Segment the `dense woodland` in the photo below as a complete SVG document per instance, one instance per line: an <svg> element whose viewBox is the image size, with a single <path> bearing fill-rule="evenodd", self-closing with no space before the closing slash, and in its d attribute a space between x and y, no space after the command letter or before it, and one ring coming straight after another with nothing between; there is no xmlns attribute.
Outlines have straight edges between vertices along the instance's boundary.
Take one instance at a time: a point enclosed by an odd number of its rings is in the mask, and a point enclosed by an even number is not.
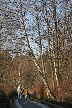
<svg viewBox="0 0 72 108"><path fill-rule="evenodd" d="M71 27L72 21L71 4L71 0L17 0L19 1L13 0L1 0L0 5L1 14L0 21L0 95L2 95L2 91L7 94L16 89L19 83L23 87L24 87L28 88L29 92L30 93L35 94L37 98L52 100L54 100L58 102L64 102L71 103L72 101L72 36L71 32L72 28ZM7 87L10 86L9 88Z"/></svg>

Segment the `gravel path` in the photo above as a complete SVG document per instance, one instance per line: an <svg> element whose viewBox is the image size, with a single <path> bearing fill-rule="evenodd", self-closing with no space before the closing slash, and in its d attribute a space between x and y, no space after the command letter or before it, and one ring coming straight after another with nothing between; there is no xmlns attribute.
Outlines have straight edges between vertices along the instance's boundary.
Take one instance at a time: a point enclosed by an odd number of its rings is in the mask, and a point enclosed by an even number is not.
<svg viewBox="0 0 72 108"><path fill-rule="evenodd" d="M21 99L15 99L16 108L51 108L49 107L39 103L35 102L25 99L24 98L23 96Z"/></svg>

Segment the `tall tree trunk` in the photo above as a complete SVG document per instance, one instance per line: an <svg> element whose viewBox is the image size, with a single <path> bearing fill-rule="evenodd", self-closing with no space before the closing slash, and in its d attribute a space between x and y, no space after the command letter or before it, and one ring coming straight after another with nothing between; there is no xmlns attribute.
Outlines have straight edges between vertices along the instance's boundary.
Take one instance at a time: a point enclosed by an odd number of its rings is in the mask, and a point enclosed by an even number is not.
<svg viewBox="0 0 72 108"><path fill-rule="evenodd" d="M44 63L42 51L42 45L40 33L40 29L39 20L37 8L35 3L36 13L36 18L38 30L38 34L39 40L40 52L40 58L41 62L42 70L44 74L45 77L45 74Z"/></svg>
<svg viewBox="0 0 72 108"><path fill-rule="evenodd" d="M52 79L53 89L54 87L54 66L52 58L53 60L53 53L52 55L53 51L51 51L52 46L53 47L50 43L52 39L51 40L49 32L54 30L50 27L50 26L48 22L49 22L48 19L48 15L46 5L46 0L42 0L43 4L43 15L45 11L45 17L44 17L46 24L47 30L47 34L48 46L48 55L50 62L51 69L52 73Z"/></svg>
<svg viewBox="0 0 72 108"><path fill-rule="evenodd" d="M58 72L59 68L59 64L58 57L59 53L58 46L58 42L57 29L57 24L56 13L56 9L55 0L53 0L53 17L52 15L53 21L53 25L55 26L54 29L55 27L54 33L55 37L54 35L55 43L56 48L54 49L57 51L53 51L54 65L54 71L57 84L58 89L59 89L59 85L58 76L57 74L59 74L59 70ZM53 47L54 47L54 46L53 45Z"/></svg>

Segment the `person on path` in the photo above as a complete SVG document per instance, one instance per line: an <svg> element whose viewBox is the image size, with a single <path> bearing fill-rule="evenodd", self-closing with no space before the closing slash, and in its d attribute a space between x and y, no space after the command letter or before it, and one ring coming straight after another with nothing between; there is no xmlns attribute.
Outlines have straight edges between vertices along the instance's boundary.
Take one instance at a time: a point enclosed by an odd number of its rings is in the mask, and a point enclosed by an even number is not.
<svg viewBox="0 0 72 108"><path fill-rule="evenodd" d="M28 97L28 91L25 87L23 94L24 92L25 99L29 98Z"/></svg>
<svg viewBox="0 0 72 108"><path fill-rule="evenodd" d="M20 84L17 89L18 97L18 98L22 98L21 97L22 90Z"/></svg>

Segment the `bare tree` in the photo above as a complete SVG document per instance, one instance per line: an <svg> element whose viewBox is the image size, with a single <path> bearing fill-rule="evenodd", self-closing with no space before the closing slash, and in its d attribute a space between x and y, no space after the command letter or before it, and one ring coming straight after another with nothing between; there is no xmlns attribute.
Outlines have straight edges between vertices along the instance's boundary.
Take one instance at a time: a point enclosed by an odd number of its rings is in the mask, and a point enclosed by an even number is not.
<svg viewBox="0 0 72 108"><path fill-rule="evenodd" d="M47 90L47 94L48 98L49 96L54 99L54 96L51 91L49 87L43 72L40 67L39 64L38 64L33 52L30 46L27 33L26 34L25 23L23 18L22 9L22 4L21 0L20 1L20 14L21 22L24 33L25 38L28 46L29 52L33 59L36 66L37 67L40 74L45 85Z"/></svg>

